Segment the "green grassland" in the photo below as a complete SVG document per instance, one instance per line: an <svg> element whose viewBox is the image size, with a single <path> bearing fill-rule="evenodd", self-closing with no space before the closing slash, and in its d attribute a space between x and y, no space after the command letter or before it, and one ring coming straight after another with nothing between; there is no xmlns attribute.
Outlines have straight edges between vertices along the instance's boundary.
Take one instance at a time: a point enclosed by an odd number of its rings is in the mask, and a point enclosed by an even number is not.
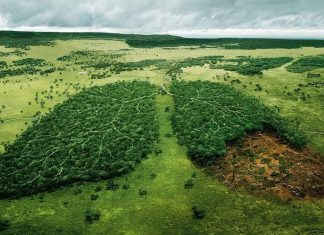
<svg viewBox="0 0 324 235"><path fill-rule="evenodd" d="M107 180L91 183L80 183L50 192L43 193L18 199L0 200L0 220L9 220L10 226L0 234L191 234L320 234L324 232L323 199L286 202L253 196L242 191L234 192L211 176L205 174L188 159L186 147L179 145L171 126L174 102L172 96L168 95L157 95L155 102L159 125L160 139L156 147L163 151L159 154L150 154L129 173L114 179L113 184L120 185L118 190L106 190ZM101 39L78 38L77 40L56 40L54 45L33 45L27 50L0 46L0 51L8 54L0 56L0 60L12 66L14 61L26 58L42 59L47 62L46 69L55 68L54 72L42 75L38 73L0 78L0 151L4 152L4 143L13 143L39 116L51 112L54 106L63 102L86 88L122 81L143 80L160 87L162 83L168 90L170 77L166 75L169 67L185 59L207 56L222 56L226 59L234 59L238 56L246 56L267 58L292 57L295 61L303 57L323 54L323 48L305 47L277 49L276 48L252 50L237 48L206 48L194 45L168 48L157 47L149 48L130 47L126 42L117 38L107 40ZM278 109L281 116L299 122L300 128L309 138L309 147L314 151L324 154L324 129L323 88L307 85L310 83L323 81L324 71L321 67L310 71L323 75L319 78L307 78L307 73L290 73L286 68L292 61L276 68L262 71L263 75L247 76L217 68L212 68L208 65L185 67L176 77L186 81L205 80L227 84L248 95L252 95L268 106ZM100 51L102 62L124 64L146 60L166 60L165 65L155 64L117 73L106 73L112 76L91 80L91 74L101 73L110 69L103 68L83 67L94 58L85 56L73 62L56 60L60 57L68 55L74 51ZM85 212L88 210L100 213L100 219L90 224L85 222ZM206 213L205 217L200 219L193 218L192 206ZM193 187L187 189L183 186L189 181L193 183ZM121 54L116 58L110 58L112 53ZM24 51L23 55L11 52L18 50ZM92 195L98 195L97 200L91 200ZM95 190L99 185L103 189Z"/></svg>

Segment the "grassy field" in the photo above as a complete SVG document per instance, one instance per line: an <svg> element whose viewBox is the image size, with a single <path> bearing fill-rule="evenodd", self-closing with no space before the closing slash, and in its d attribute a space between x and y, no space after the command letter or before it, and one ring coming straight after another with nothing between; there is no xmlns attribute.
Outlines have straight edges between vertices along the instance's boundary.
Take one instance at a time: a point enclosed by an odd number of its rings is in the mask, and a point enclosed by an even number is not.
<svg viewBox="0 0 324 235"><path fill-rule="evenodd" d="M172 96L158 96L156 100L159 120L161 125L160 132L162 155L157 156L151 155L131 173L123 177L118 178L115 182L120 185L130 185L127 190L121 188L116 191L108 191L104 189L98 193L99 197L96 201L91 201L90 197L98 185L105 189L105 182L94 183L62 189L55 192L11 201L2 201L1 206L3 217L13 220L12 228L6 234L14 233L19 234L110 234L164 234L171 231L175 234L236 234L240 233L251 234L293 234L324 229L320 225L324 218L319 214L322 203L301 203L285 204L281 202L273 202L247 195L243 192L234 193L211 177L200 172L186 157L186 149L178 145L175 137L165 138L166 133L172 133L170 118L171 112L165 112L165 107L172 107L173 103ZM84 212L89 209L98 210L102 213L100 220L90 225L84 223ZM206 211L206 217L201 221L193 218L191 209L194 205ZM192 189L184 189L184 183L194 175L194 185ZM80 188L83 192L78 195L73 195L73 188ZM139 196L139 190L147 190L147 195ZM64 207L65 201L70 202Z"/></svg>
<svg viewBox="0 0 324 235"><path fill-rule="evenodd" d="M187 158L187 151L185 147L178 145L176 137L167 135L172 133L170 117L172 113L173 99L168 95L163 96L159 95L155 101L160 125L160 140L158 144L163 153L157 156L153 154L136 166L134 171L115 180L121 188L115 191L107 191L105 187L107 182L103 181L67 187L51 192L13 200L0 200L0 219L9 220L11 226L0 234L188 234L317 234L324 232L323 199L286 202L253 196L243 192L234 192L211 176L206 175ZM0 124L0 152L5 150L2 142L13 142L30 124L37 112L46 113L57 104L65 100L85 87L110 83L122 80L148 80L157 86L167 81L164 68L159 70L152 66L140 70L126 71L101 80L90 79L88 73L92 68L83 69L79 64L70 64L62 71L56 71L47 76L35 75L28 75L0 78L0 117L4 122ZM282 116L298 120L302 131L310 138L309 145L312 150L324 155L324 129L323 88L305 87L307 83L313 81L323 81L324 69L313 71L322 74L321 78L307 79L305 73L298 74L287 72L286 65L265 72L262 76L245 76L219 69L211 69L207 66L185 68L180 76L185 80L208 80L230 84L243 92L260 98L262 102L270 106L278 107ZM323 54L323 48L236 50L227 50L216 48L180 47L170 49L162 48L130 48L124 41L110 40L73 40L69 41L57 41L55 47L34 46L26 52L28 57L43 59L57 67L63 67L67 64L56 59L77 50L101 50L107 53L118 50L124 53L117 61L122 62L131 62L149 59L163 59L174 61L202 56L217 55L233 58L237 56L268 57L277 57L288 56L296 59L303 56ZM101 212L101 219L91 224L85 223L85 212L89 209ZM207 213L202 220L193 219L192 210L193 205ZM10 63L21 58L16 56L0 57L0 60ZM184 189L184 183L191 178L194 183L193 189ZM36 92L45 102L43 107L35 101ZM310 96L304 102L301 98L301 91ZM98 194L99 198L95 200L90 200L91 194ZM14 51L0 46L0 52ZM147 190L147 195L139 195L140 190ZM97 186L103 187L102 191L94 192ZM262 87L262 91L256 90L256 84ZM241 80L239 84L230 82L237 79ZM46 98L49 92L54 97L50 99ZM129 185L129 189L123 189L122 185ZM170 107L170 112L165 112L165 107ZM75 195L76 189L80 189L81 193ZM298 87L302 90L298 93L294 91ZM56 80L60 80L58 87Z"/></svg>

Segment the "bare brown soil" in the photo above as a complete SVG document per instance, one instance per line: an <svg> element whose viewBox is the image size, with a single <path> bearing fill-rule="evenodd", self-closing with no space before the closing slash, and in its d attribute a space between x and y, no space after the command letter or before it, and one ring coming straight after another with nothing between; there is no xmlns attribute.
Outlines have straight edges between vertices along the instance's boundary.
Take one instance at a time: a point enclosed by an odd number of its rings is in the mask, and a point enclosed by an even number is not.
<svg viewBox="0 0 324 235"><path fill-rule="evenodd" d="M324 197L324 162L323 157L314 154L308 149L296 150L278 138L274 132L266 131L268 132L258 132L252 135L247 135L240 141L228 146L228 154L214 165L206 168L205 170L215 175L226 183L234 190L244 188L259 194L271 194L279 197L283 199Z"/></svg>

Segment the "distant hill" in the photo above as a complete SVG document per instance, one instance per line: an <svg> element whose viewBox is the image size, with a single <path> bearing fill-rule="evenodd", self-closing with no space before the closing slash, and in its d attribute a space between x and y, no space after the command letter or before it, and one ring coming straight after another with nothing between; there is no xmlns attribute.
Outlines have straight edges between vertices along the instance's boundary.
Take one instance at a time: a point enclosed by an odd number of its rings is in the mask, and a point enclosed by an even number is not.
<svg viewBox="0 0 324 235"><path fill-rule="evenodd" d="M189 38L184 38L179 36L167 35L152 35L130 34L107 33L93 32L31 32L9 31L0 31L0 45L3 45L7 47L18 47L22 48L35 45L50 45L55 40L87 39L116 40L124 40L129 46L141 48L166 47L190 46L209 47L222 47L226 49L269 49L280 48L289 49L305 47L315 47L317 48L324 47L324 40L289 39L267 39L245 38L219 38L211 39Z"/></svg>

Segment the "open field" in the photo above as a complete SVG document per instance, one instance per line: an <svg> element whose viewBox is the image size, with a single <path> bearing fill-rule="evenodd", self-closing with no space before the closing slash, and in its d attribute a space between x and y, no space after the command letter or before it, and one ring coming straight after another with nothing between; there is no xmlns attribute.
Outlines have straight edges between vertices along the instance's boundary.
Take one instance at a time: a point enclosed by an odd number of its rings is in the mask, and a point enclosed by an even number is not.
<svg viewBox="0 0 324 235"><path fill-rule="evenodd" d="M0 226L0 234L199 234L320 234L324 232L323 195L318 198L298 199L281 199L274 196L258 196L241 189L234 191L212 174L208 174L188 158L188 147L180 145L172 127L172 117L175 113L173 96L169 93L172 80L195 81L200 80L224 84L234 88L244 94L258 99L261 103L277 110L280 117L296 122L299 126L299 131L308 137L307 146L316 155L324 155L324 99L323 88L324 66L300 73L287 72L286 67L303 57L321 55L324 51L322 47L276 48L250 50L246 49L226 49L222 47L201 47L197 45L191 45L175 47L132 47L121 39L112 38L108 40L79 38L75 40L56 40L54 45L32 45L29 50L0 46L0 52L8 53L17 50L24 52L22 56L15 54L0 56L0 61L5 61L9 69L17 71L18 65L14 65L14 61L29 58L45 60L46 65L39 67L39 72L31 73L22 65L26 72L18 76L5 76L0 79L0 152L4 153L6 144L12 144L22 133L42 116L51 112L56 105L61 104L89 88L122 81L142 80L155 85L160 92L150 106L154 108L159 126L159 139L155 144L156 151L144 155L141 163L136 165L132 171L110 180L98 180L86 183L80 181L65 187L20 198L0 200L0 221L9 221L9 226L2 231ZM268 58L291 57L292 61L274 66L258 75L245 76L236 72L213 67L214 63L218 65L228 64L242 67L246 62L232 62L239 57ZM88 211L99 214L100 220L93 219L90 224L84 214ZM320 74L320 77L308 78L307 73ZM65 119L71 118L66 114Z"/></svg>

